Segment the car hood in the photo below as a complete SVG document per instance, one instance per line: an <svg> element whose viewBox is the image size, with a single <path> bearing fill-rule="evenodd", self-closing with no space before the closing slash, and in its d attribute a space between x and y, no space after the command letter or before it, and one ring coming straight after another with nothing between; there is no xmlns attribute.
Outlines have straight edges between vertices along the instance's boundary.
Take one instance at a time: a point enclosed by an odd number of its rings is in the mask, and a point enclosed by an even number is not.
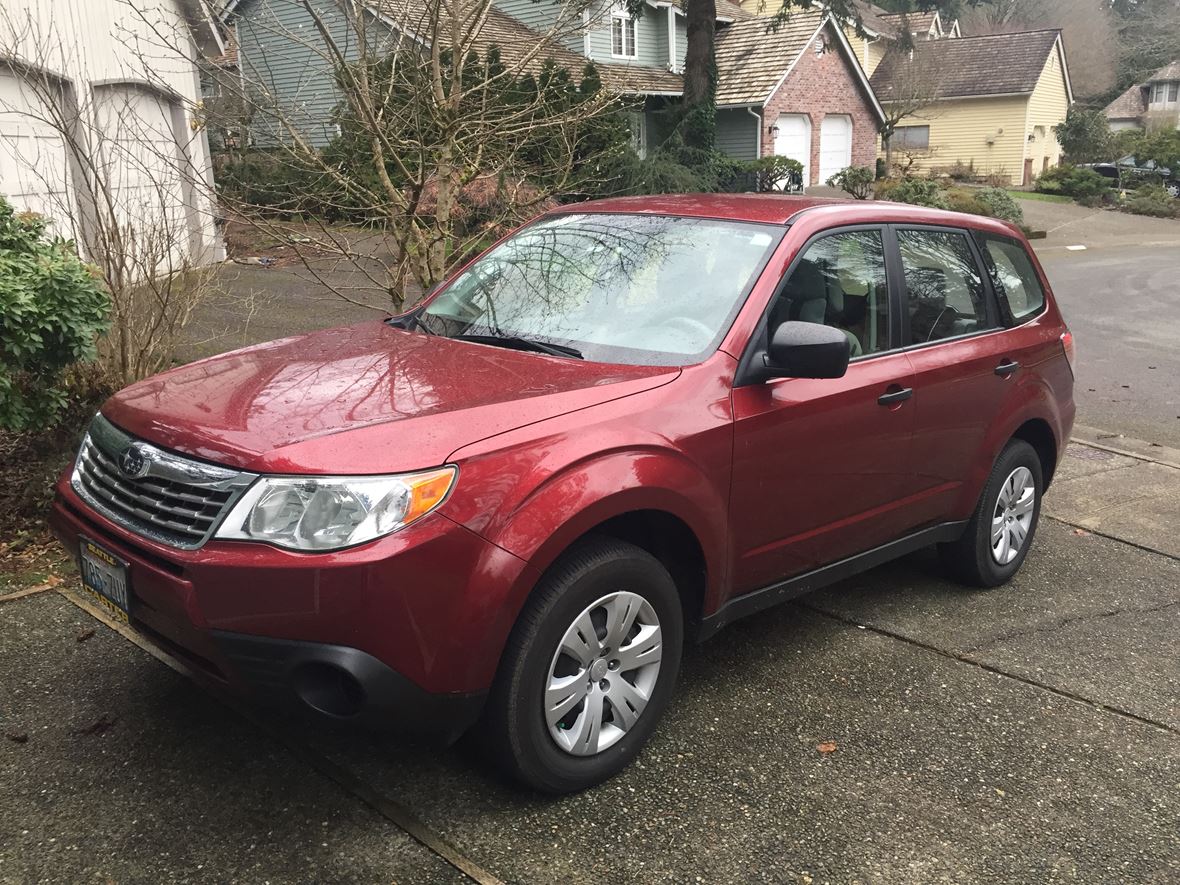
<svg viewBox="0 0 1180 885"><path fill-rule="evenodd" d="M213 462L258 472L382 474L441 465L460 447L519 427L656 387L676 377L679 368L610 365L536 354L408 332L379 321L268 342L180 367L125 388L104 404L103 415L127 432L170 449Z"/></svg>

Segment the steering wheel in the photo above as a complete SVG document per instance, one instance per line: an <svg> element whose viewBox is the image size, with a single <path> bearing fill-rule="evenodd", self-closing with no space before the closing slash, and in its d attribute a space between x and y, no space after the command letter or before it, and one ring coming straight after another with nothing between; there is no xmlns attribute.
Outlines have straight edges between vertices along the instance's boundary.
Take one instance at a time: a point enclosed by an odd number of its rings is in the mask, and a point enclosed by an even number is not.
<svg viewBox="0 0 1180 885"><path fill-rule="evenodd" d="M695 335L701 335L704 341L710 341L713 337L714 331L700 321L690 317L684 316L676 316L666 320L664 324L670 326L678 326L683 329L689 330Z"/></svg>

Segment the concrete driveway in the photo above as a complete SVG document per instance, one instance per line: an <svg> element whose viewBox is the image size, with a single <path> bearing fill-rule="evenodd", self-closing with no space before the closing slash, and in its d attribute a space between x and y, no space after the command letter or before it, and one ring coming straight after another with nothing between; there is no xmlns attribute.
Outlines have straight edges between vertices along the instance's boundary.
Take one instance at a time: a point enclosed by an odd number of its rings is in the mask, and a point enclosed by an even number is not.
<svg viewBox="0 0 1180 885"><path fill-rule="evenodd" d="M0 881L7 882L495 882L1175 882L1180 867L1180 557L1144 550L1144 534L1118 540L1074 526L1083 510L1051 503L1028 566L1011 586L991 593L967 591L944 580L932 556L919 554L734 627L687 655L679 696L654 741L633 768L599 789L561 800L536 798L501 782L466 749L443 750L265 717L227 705L76 606L68 588L0 602L0 731ZM1102 463L1081 447L1066 461L1061 488L1127 465ZM1180 469L1165 467L1172 494L1180 494Z"/></svg>

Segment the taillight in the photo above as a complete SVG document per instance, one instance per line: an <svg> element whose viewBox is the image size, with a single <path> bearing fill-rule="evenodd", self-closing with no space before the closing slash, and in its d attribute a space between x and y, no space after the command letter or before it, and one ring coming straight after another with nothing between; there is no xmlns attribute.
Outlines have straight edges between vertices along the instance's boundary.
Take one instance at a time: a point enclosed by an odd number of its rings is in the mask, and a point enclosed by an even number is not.
<svg viewBox="0 0 1180 885"><path fill-rule="evenodd" d="M1072 333L1067 330L1061 336L1061 341L1064 352L1072 372L1074 370L1076 357L1075 350L1074 339Z"/></svg>

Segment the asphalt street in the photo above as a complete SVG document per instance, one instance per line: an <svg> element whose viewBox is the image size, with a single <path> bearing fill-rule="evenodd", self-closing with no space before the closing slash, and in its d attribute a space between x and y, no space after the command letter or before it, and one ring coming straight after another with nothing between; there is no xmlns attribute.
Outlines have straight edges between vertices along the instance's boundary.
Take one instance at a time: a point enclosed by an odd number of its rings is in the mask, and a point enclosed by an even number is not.
<svg viewBox="0 0 1180 885"><path fill-rule="evenodd" d="M1041 256L1059 303L1075 336L1078 357L1076 394L1080 419L1090 425L1180 449L1180 317L1180 244L1174 250L1156 247L1098 248L1075 252L1055 250Z"/></svg>

